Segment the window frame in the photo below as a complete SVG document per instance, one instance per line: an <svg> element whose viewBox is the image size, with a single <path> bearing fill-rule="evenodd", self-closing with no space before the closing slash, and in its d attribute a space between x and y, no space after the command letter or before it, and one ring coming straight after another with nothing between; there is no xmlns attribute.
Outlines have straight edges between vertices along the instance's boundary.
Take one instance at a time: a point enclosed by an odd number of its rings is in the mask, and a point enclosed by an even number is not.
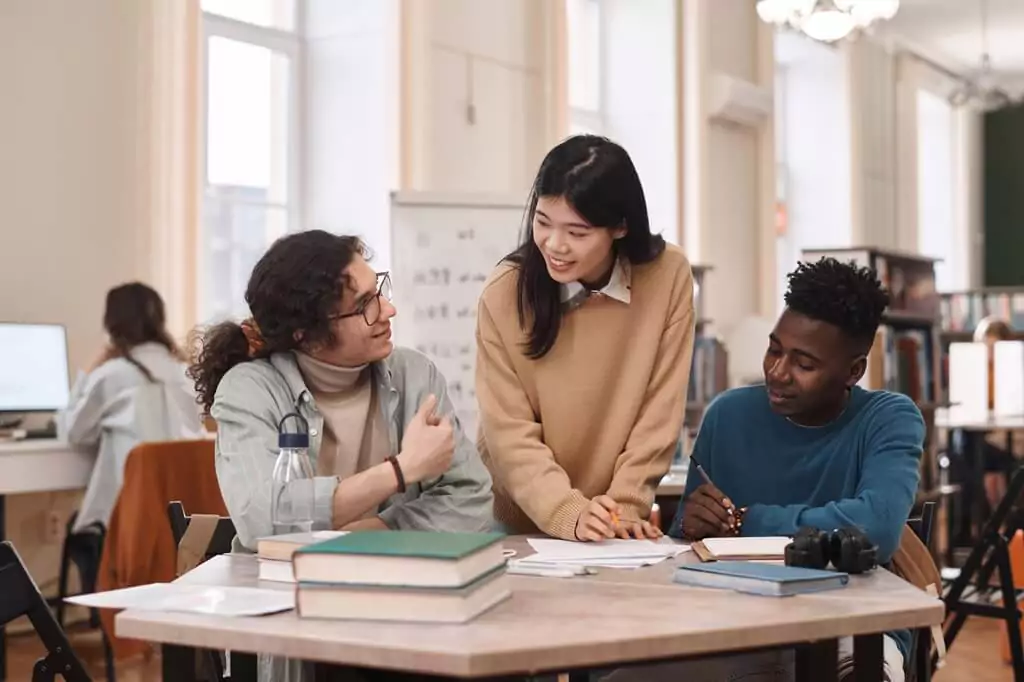
<svg viewBox="0 0 1024 682"><path fill-rule="evenodd" d="M283 209L286 215L286 233L298 232L303 224L303 179L304 141L301 122L304 115L305 78L305 49L304 38L300 30L304 19L304 0L295 0L294 32L253 24L207 11L202 11L202 25L201 94L198 99L197 134L199 145L197 195L199 199L200 216L205 216L205 208L210 198L208 176L209 81L210 77L209 52L208 46L212 37L222 38L265 48L289 58L288 79L286 140L287 150L286 170L287 198L285 202L248 202L244 200L232 200L233 204ZM201 318L206 316L207 311L204 302L207 291L205 236L205 219L201 217L194 249L197 266L196 306Z"/></svg>

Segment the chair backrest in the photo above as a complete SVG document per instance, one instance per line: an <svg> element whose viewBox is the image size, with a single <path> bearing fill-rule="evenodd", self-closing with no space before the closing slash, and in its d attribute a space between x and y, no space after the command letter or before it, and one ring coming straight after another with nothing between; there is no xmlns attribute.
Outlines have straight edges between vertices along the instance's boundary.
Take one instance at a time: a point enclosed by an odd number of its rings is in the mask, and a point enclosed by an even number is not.
<svg viewBox="0 0 1024 682"><path fill-rule="evenodd" d="M236 530L230 517L222 516L216 516L216 523L204 552L204 560L213 556L232 552L232 543ZM168 504L167 511L175 546L180 546L182 540L187 532L193 517L186 514L184 506L180 501L173 501Z"/></svg>
<svg viewBox="0 0 1024 682"><path fill-rule="evenodd" d="M36 664L37 671L44 666L49 670L59 671L66 682L92 682L81 662L74 653L66 636L11 542L0 542L0 626L22 616L27 616L47 651L47 655Z"/></svg>
<svg viewBox="0 0 1024 682"><path fill-rule="evenodd" d="M933 529L936 504L934 501L928 501L923 503L920 516L908 519L908 524L921 540L926 547L931 547L931 538Z"/></svg>
<svg viewBox="0 0 1024 682"><path fill-rule="evenodd" d="M173 580L177 574L177 549L169 524L165 521L167 501L179 500L191 513L227 515L215 469L214 441L205 438L192 441L175 441L139 444L129 453L124 469L123 484L108 525L96 590L103 591ZM114 611L101 609L100 616L116 656L122 658L144 652L148 646L144 643L115 637L113 624Z"/></svg>

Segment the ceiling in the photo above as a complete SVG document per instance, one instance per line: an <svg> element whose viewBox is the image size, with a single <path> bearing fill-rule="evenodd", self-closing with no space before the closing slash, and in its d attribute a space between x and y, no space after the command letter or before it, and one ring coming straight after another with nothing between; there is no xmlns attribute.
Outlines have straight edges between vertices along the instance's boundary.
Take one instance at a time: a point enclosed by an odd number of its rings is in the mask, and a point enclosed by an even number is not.
<svg viewBox="0 0 1024 682"><path fill-rule="evenodd" d="M902 0L899 12L891 21L877 27L876 35L880 38L906 48L960 75L969 75L978 68L982 49L982 0ZM988 0L988 46L992 67L1000 82L1007 86L1024 86L1024 0Z"/></svg>

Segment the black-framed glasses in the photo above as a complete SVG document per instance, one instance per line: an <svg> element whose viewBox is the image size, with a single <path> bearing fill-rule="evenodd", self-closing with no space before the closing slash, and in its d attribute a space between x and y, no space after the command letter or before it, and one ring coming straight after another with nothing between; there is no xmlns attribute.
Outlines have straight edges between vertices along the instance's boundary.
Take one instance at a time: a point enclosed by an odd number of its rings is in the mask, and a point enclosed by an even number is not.
<svg viewBox="0 0 1024 682"><path fill-rule="evenodd" d="M376 294L363 302L353 312L342 314L337 314L330 316L330 319L344 319L361 315L368 326L372 326L379 321L381 313L381 298L384 297L390 301L392 296L392 287L389 272L377 273L378 285Z"/></svg>

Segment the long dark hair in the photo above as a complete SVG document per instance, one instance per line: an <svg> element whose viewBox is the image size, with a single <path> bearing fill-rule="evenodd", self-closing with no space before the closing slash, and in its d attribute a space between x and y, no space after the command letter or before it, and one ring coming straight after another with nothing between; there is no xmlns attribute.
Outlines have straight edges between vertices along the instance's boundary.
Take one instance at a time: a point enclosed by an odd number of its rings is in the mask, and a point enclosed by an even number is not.
<svg viewBox="0 0 1024 682"><path fill-rule="evenodd" d="M526 356L537 360L548 353L556 342L563 314L559 284L550 277L543 257L533 238L534 216L539 197L562 197L592 226L603 228L625 227L626 235L615 241L614 250L635 265L655 260L665 249L665 239L651 233L644 192L637 172L627 152L619 145L603 137L591 135L578 135L566 139L551 150L542 162L531 191L520 247L504 259L518 266L517 305L519 321L523 329L529 328L529 337L525 347Z"/></svg>
<svg viewBox="0 0 1024 682"><path fill-rule="evenodd" d="M212 406L217 387L224 376L235 365L255 358L315 345L333 345L336 341L330 317L336 310L347 282L344 272L356 256L366 256L366 250L359 238L312 230L288 235L277 240L254 266L244 297L253 319L241 324L231 321L221 322L193 338L195 360L187 372L195 384L199 402L207 414ZM250 325L259 335L258 343L252 344L242 325Z"/></svg>
<svg viewBox="0 0 1024 682"><path fill-rule="evenodd" d="M152 372L131 355L132 348L145 343L157 343L164 346L170 353L180 358L182 355L166 327L165 309L163 300L155 290L143 283L133 282L115 287L108 291L106 297L103 324L117 356L125 359L135 366L150 382L155 381Z"/></svg>

